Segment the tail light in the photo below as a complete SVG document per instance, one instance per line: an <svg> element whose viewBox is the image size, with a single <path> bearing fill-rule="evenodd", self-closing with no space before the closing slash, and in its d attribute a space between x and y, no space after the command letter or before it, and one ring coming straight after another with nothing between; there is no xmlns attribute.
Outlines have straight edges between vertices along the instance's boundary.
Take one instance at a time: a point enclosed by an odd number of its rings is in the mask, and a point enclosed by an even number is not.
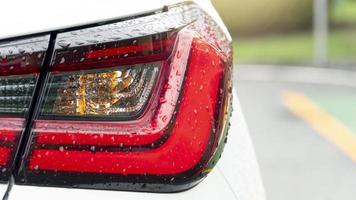
<svg viewBox="0 0 356 200"><path fill-rule="evenodd" d="M48 36L18 40L10 42L6 42L0 43L0 181L3 182L8 180L20 138L26 125L26 119L28 115L39 74L48 45L49 40Z"/></svg>
<svg viewBox="0 0 356 200"><path fill-rule="evenodd" d="M208 174L220 156L227 133L231 99L231 50L230 41L209 16L192 2L169 7L151 14L114 23L56 34L52 55L41 74L43 78L37 86L38 93L26 131L26 146L21 150L22 158L15 174L16 183L51 186L140 191L165 192L179 191L192 187ZM6 159L0 158L0 165Z"/></svg>

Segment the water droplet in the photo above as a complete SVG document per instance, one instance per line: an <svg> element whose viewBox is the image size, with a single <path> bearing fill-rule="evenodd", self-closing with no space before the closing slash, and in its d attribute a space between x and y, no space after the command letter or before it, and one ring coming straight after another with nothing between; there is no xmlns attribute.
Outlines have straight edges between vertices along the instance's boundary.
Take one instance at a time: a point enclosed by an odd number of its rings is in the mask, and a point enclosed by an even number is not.
<svg viewBox="0 0 356 200"><path fill-rule="evenodd" d="M176 57L179 59L181 58L182 54L182 52L181 51L177 51Z"/></svg>
<svg viewBox="0 0 356 200"><path fill-rule="evenodd" d="M65 58L63 56L60 61L60 64L63 64L65 62Z"/></svg>
<svg viewBox="0 0 356 200"><path fill-rule="evenodd" d="M64 147L62 146L60 146L59 149L60 152L63 152L64 151Z"/></svg>
<svg viewBox="0 0 356 200"><path fill-rule="evenodd" d="M25 50L20 48L18 50L20 54L26 53L25 52Z"/></svg>
<svg viewBox="0 0 356 200"><path fill-rule="evenodd" d="M86 44L82 41L76 41L75 44L77 45L81 45Z"/></svg>
<svg viewBox="0 0 356 200"><path fill-rule="evenodd" d="M68 42L61 40L63 41L59 41L58 44L60 47L64 48L68 48L71 44Z"/></svg>
<svg viewBox="0 0 356 200"><path fill-rule="evenodd" d="M194 114L198 115L196 114L198 113L197 109L194 109Z"/></svg>
<svg viewBox="0 0 356 200"><path fill-rule="evenodd" d="M95 146L91 146L90 149L91 151L95 151L96 149L96 147Z"/></svg>
<svg viewBox="0 0 356 200"><path fill-rule="evenodd" d="M165 83L164 89L171 89L171 86L168 82L166 85Z"/></svg>

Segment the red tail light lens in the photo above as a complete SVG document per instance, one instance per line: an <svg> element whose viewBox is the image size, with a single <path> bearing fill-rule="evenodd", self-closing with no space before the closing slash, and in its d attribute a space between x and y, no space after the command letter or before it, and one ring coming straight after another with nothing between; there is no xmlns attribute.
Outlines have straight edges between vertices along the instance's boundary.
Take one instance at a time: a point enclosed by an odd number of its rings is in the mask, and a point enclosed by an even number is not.
<svg viewBox="0 0 356 200"><path fill-rule="evenodd" d="M6 42L0 43L0 181L5 183L8 179L10 174L10 169L12 168L17 147L26 123L26 118L28 114L35 89L38 77L48 45L49 39L48 35L43 37L39 37Z"/></svg>
<svg viewBox="0 0 356 200"><path fill-rule="evenodd" d="M51 63L47 70L46 77L35 112L30 137L19 174L16 178L16 183L57 186L105 189L165 192L184 190L196 184L211 170L219 156L226 134L231 98L231 51L230 42L208 15L194 4L181 4L151 15L112 24L58 34Z"/></svg>

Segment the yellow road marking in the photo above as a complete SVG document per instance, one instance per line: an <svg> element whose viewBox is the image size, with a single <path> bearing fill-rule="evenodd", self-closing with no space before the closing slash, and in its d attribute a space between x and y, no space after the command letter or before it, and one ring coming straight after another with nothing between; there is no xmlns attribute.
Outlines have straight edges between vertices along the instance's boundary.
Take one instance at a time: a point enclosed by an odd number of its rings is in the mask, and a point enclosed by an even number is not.
<svg viewBox="0 0 356 200"><path fill-rule="evenodd" d="M307 97L301 93L293 92L287 92L283 97L284 105L295 114L301 118L314 128L319 134L325 138L330 142L334 144L340 149L356 163L356 137L354 133L340 121L321 109L320 107Z"/></svg>

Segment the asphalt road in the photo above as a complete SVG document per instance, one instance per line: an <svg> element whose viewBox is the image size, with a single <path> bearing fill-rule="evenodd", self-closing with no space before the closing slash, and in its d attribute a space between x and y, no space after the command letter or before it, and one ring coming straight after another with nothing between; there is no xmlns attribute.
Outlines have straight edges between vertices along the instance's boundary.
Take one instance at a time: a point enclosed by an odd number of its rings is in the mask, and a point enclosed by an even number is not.
<svg viewBox="0 0 356 200"><path fill-rule="evenodd" d="M304 119L298 116L285 106L283 96L290 92L297 92L306 96L323 109L329 111L330 116L334 117L355 133L356 113L350 112L351 108L356 110L356 93L355 74L341 71L315 70L304 70L304 68L281 68L258 66L246 66L235 69L235 85L255 147L266 191L267 199L272 200L352 200L356 199L356 161L349 156L356 153L352 150L348 152L342 151L332 140L328 140ZM335 131L335 138L339 137L339 133Z"/></svg>

